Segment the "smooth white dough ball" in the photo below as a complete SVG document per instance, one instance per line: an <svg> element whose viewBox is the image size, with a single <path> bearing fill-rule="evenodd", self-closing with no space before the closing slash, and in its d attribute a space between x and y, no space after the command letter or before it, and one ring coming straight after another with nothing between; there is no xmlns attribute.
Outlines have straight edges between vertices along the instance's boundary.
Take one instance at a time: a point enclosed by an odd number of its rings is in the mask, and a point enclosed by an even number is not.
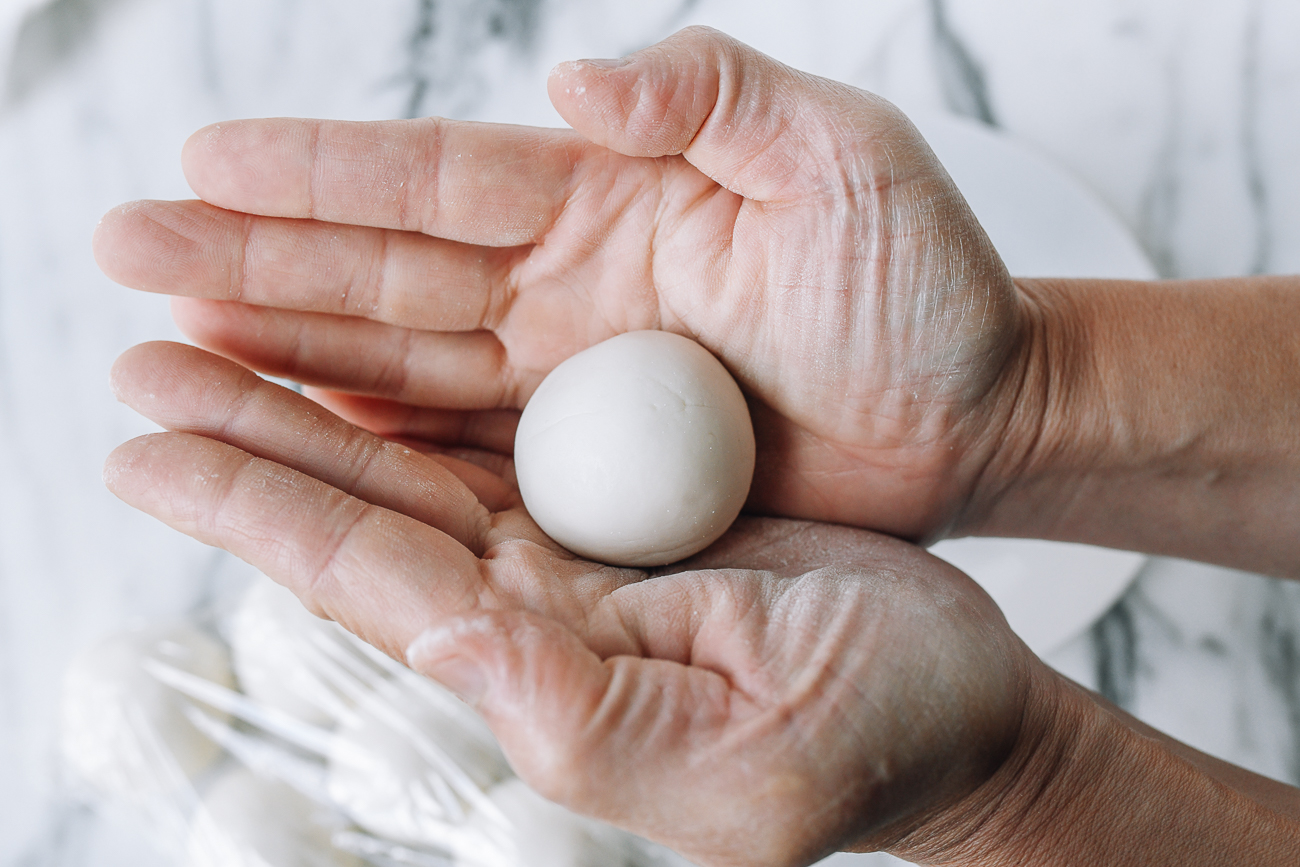
<svg viewBox="0 0 1300 867"><path fill-rule="evenodd" d="M303 795L280 781L258 776L241 765L227 771L208 788L192 820L188 845L189 867L360 867L360 858L332 846L330 829L321 810Z"/></svg>
<svg viewBox="0 0 1300 867"><path fill-rule="evenodd" d="M525 408L516 433L514 458L520 491L529 513L550 537L584 558L616 565L651 566L674 562L701 550L722 535L738 515L748 494L755 463L755 442L745 397L721 363L703 347L684 337L661 331L635 331L616 336L566 359L545 378Z"/></svg>
<svg viewBox="0 0 1300 867"><path fill-rule="evenodd" d="M106 796L132 797L165 790L176 784L175 771L192 778L207 768L222 752L219 746L191 724L183 712L191 701L144 670L144 661L152 659L229 688L235 685L226 647L202 630L187 624L174 624L115 635L81 652L70 664L64 675L62 703L62 748L65 760L79 776ZM224 720L227 715L208 709L215 716Z"/></svg>

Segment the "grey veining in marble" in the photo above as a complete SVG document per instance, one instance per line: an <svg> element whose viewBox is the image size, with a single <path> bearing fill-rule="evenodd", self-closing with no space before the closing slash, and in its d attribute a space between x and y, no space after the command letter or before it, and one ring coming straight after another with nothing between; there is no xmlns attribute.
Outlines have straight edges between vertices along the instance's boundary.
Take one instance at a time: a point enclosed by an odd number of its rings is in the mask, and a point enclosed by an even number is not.
<svg viewBox="0 0 1300 867"><path fill-rule="evenodd" d="M116 288L99 274L89 255L89 238L101 213L128 199L186 197L178 156L186 135L204 124L233 116L298 115L363 119L438 114L475 119L559 125L543 91L546 69L562 59L621 55L695 22L714 25L793 65L879 92L908 109L948 109L990 124L1032 145L1080 178L1136 234L1165 277L1300 272L1300 5L1290 0L1106 0L821 0L756 4L748 0L367 0L21 0L0 17L0 120L0 866L161 864L124 820L88 809L64 786L53 741L58 675L70 654L107 631L217 605L237 565L116 503L98 481L102 459L114 445L150 428L114 401L105 383L112 359L133 342L177 336L164 300ZM1117 606L1085 636L1052 656L1052 663L1151 723L1209 752L1294 784L1300 781L1300 586L1193 564L1156 559Z"/></svg>
<svg viewBox="0 0 1300 867"><path fill-rule="evenodd" d="M402 116L415 117L427 114L424 104L431 93L437 94L441 101L459 100L458 110L451 116L457 116L470 110L473 104L486 96L482 81L462 73L473 66L473 58L493 42L513 54L527 57L533 48L540 5L539 0L503 0L470 4L461 4L422 0L418 5L418 17L408 43L409 65L405 73L410 82L410 96Z"/></svg>
<svg viewBox="0 0 1300 867"><path fill-rule="evenodd" d="M933 46L936 70L938 74L946 108L956 114L974 119L990 126L997 126L983 69L963 44L960 34L951 27L947 11L947 0L930 0L929 4L933 30Z"/></svg>

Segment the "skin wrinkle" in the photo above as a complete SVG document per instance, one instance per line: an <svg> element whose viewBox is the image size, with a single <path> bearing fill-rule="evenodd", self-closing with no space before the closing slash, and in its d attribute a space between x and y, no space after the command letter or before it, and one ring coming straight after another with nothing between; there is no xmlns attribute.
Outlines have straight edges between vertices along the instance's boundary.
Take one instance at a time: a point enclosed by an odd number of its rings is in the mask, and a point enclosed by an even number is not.
<svg viewBox="0 0 1300 867"><path fill-rule="evenodd" d="M657 174L658 184L658 203L648 234L646 245L645 274L654 275L656 271L654 264L659 258L660 236L668 208L670 196L670 188L667 182L668 172L662 170ZM658 315L655 327L662 327L664 323L664 295L655 281L651 279L648 292L654 293ZM693 209L706 194L705 190L700 190L691 206L682 209L683 217Z"/></svg>
<svg viewBox="0 0 1300 867"><path fill-rule="evenodd" d="M1043 772L1030 780L1031 788L1023 792L1000 790L976 813L973 821L966 827L960 829L960 836L927 842L940 851L947 851L949 858L961 858L964 854L977 858L988 853L979 851L979 843L973 847L969 844L985 837L985 830L998 824L1007 824L1019 830L1017 836L1027 840L1033 839L1031 828L1054 825L1064 818L1065 802L1054 807L1050 791L1054 782L1064 776L1063 770L1071 759L1076 746L1072 738L1050 741L1036 733L1029 742L1029 749L1041 765ZM1039 860L1032 849L1027 854L1030 863Z"/></svg>
<svg viewBox="0 0 1300 867"><path fill-rule="evenodd" d="M699 312L715 309L725 300L720 292L706 292L710 283L723 283L730 272L737 228L743 209L754 204L715 184L700 190L678 209L676 222L668 231L670 236L700 218L705 209L715 205L720 197L733 204L732 216L726 225L726 236L713 245L705 273L720 275L716 281L704 278L700 281L705 290L680 294L692 303L687 307L673 303L673 292L656 283L659 306L659 327L685 334L703 345L716 355L725 341L715 330L692 327L691 323L702 319ZM666 222L669 214L665 204L656 218L656 230L651 238L658 258L659 228ZM752 318L757 315L746 302L738 305L742 314ZM740 323L726 333L742 330L747 323ZM752 304L762 305L762 298L752 298ZM664 177L665 201L669 191ZM668 268L659 268L651 273L662 273Z"/></svg>
<svg viewBox="0 0 1300 867"><path fill-rule="evenodd" d="M492 374L488 378L493 384L493 399L487 402L493 407L507 407L520 411L528 398L524 397L525 390L530 396L540 379L531 382L525 375L529 371L522 371L510 362L508 347L495 333L489 331L484 334L492 339L489 345L492 357L488 367Z"/></svg>
<svg viewBox="0 0 1300 867"><path fill-rule="evenodd" d="M308 165L307 182L305 191L306 199L306 217L317 220L316 190L319 183L318 177L324 170L320 148L320 142L323 123L318 121L307 126L310 136L306 149L308 158Z"/></svg>
<svg viewBox="0 0 1300 867"><path fill-rule="evenodd" d="M489 590L483 594L480 603L483 608L490 610L500 607L494 588L533 581L555 581L563 578L562 568L543 568L546 558L558 558L565 566L576 557L548 540L544 542L534 538L516 538L515 526L519 517L507 510L490 514L490 529L486 537L487 545L478 562L478 583ZM537 570L530 574L529 569Z"/></svg>
<svg viewBox="0 0 1300 867"><path fill-rule="evenodd" d="M310 369L304 362L304 358L307 354L307 349L303 336L308 327L306 319L299 319L291 325L291 337L287 342L287 372L293 378L297 379L300 371L305 371Z"/></svg>
<svg viewBox="0 0 1300 867"><path fill-rule="evenodd" d="M227 471L228 482L223 487L208 513L208 522L198 522L199 532L209 540L222 538L234 534L246 540L260 553L269 548L272 560L281 563L293 563L294 549L276 535L254 532L263 525L236 519L234 504L245 497L265 498L267 492L276 488L282 488L293 481L297 474L274 462L240 452L232 469ZM313 609L313 613L323 616L319 610ZM194 435L181 434L187 438Z"/></svg>
<svg viewBox="0 0 1300 867"><path fill-rule="evenodd" d="M529 219L530 230L525 242L532 243L540 242L560 218L564 212L560 203L567 200L567 195L557 195L554 189L547 189L547 213L543 214L539 213ZM560 174L559 181L566 185L573 184L583 154L592 145L571 132L565 132L569 144L565 149L566 163L564 169ZM538 139L533 145L539 160L545 153L542 140Z"/></svg>
<svg viewBox="0 0 1300 867"><path fill-rule="evenodd" d="M642 689L629 691L633 705L649 708L649 714L639 714L647 719L648 725L629 739L644 743L652 749L654 744L671 745L680 740L682 734L694 734L693 730L698 717L692 714L692 718L684 721L677 715L681 708L709 708L718 683L725 680L715 672L705 672L703 677L695 676L679 679L667 679L664 689L652 691ZM687 697L701 692L699 685L704 683L706 696L705 701L693 701ZM628 670L628 666L615 666L615 670L620 672ZM651 666L664 663L650 661Z"/></svg>
<svg viewBox="0 0 1300 867"><path fill-rule="evenodd" d="M231 270L229 276L230 294L233 300L239 302L245 296L246 284L248 279L247 268L250 251L254 242L253 237L256 224L254 218L250 215L245 215L242 221L243 242L239 247L239 255L237 260L231 261Z"/></svg>
<svg viewBox="0 0 1300 867"><path fill-rule="evenodd" d="M519 294L519 271L528 261L533 251L534 245L515 248L515 254L501 257L485 270L487 277L487 291L483 293L483 306L476 320L477 329L497 332L503 325Z"/></svg>
<svg viewBox="0 0 1300 867"><path fill-rule="evenodd" d="M635 694L635 688L627 688L628 674L627 666L607 663L604 667L607 679L600 692L594 707L586 717L581 730L574 736L560 738L559 749L553 747L545 752L545 769L537 776L549 780L550 796L559 796L575 804L590 804L593 798L592 775L583 768L592 761L585 754L589 744L600 744L606 741L605 732L618 729L618 722L633 716L627 710ZM568 781L567 785L558 785L558 781Z"/></svg>
<svg viewBox="0 0 1300 867"><path fill-rule="evenodd" d="M657 288L653 281L653 261L656 254L655 243L658 216L656 215L649 230L643 258L645 264L637 282L644 283L645 287L641 298L634 299L631 304L602 305L603 332L610 335L629 330L626 313L629 307L637 310L658 311L660 304ZM600 230L592 234L595 247L605 256L612 239L621 234L623 227L621 217L629 211L638 209L647 196L647 186L643 184L628 185L626 199L621 207L616 206L601 209L615 213L619 216L603 222ZM603 300L614 293L600 291L605 287L597 286L593 292L583 294ZM650 321L637 321L637 327L656 328L663 324L657 317ZM656 174L659 183L655 186L661 190L664 171L662 161ZM618 189L616 185L607 192L606 202L613 198L613 192ZM657 207L664 206L661 196Z"/></svg>
<svg viewBox="0 0 1300 867"><path fill-rule="evenodd" d="M241 523L229 520L230 502L238 490L244 476L248 474L250 465L256 458L249 456L242 465L236 467L222 478L223 483L207 515L206 524L202 517L189 518L188 522L193 522L201 534L208 539L221 537L219 530L225 525L236 529ZM173 508L172 515L185 514ZM260 539L261 538L245 533L248 538ZM210 485L210 481L205 481L204 486Z"/></svg>
<svg viewBox="0 0 1300 867"><path fill-rule="evenodd" d="M630 117L635 117L638 125L652 129L676 129L683 126L682 120L690 117L694 106L689 104L685 109L676 107L676 98L682 90L681 82L675 80L672 85L674 89L662 95L656 87L646 87L639 79L634 87L635 91L636 103ZM681 153L682 149L673 144L669 147L656 148L667 151L667 156Z"/></svg>
<svg viewBox="0 0 1300 867"><path fill-rule="evenodd" d="M727 70L724 57L723 63L717 71L718 75L709 95L704 98L711 102L698 123L694 123L694 128L684 143L668 142L656 142L658 151L662 151L668 155L682 155L690 162L690 153L702 134L714 125L714 119L726 91L724 85L727 80ZM694 87L702 73L697 63L689 73L673 79L673 90L663 101L664 109L659 112L658 123L651 123L650 129L673 129L688 125L679 122L666 127L668 108L672 103L672 97L677 95L683 79L693 85L692 94L698 94L698 88ZM633 109L624 114L629 118L628 127L632 126L631 119L636 116L643 100L643 79L639 77L633 85ZM692 98L692 103L680 116L685 119L692 116L696 101ZM705 77L711 74L709 70L702 70ZM653 141L657 136L649 136Z"/></svg>
<svg viewBox="0 0 1300 867"><path fill-rule="evenodd" d="M719 61L715 70L695 70L695 74L689 77L690 83L695 84L700 76L711 78L714 72L716 77L708 91L710 95L705 98L710 104L684 145L674 151L682 154L694 166L696 161L691 159L691 152L706 145L701 139L710 137L717 127L733 123L737 108L738 88L735 83L734 59L724 50L716 57ZM740 194L728 188L730 192ZM720 186L726 186L719 181Z"/></svg>
<svg viewBox="0 0 1300 867"><path fill-rule="evenodd" d="M754 211L762 205L738 196L718 185L707 203L712 206L722 196L731 205L730 214L725 216L726 233L712 249L714 256L700 281L706 286L715 285L720 289L708 294L700 293L688 296L695 302L688 308L679 303L669 308L676 315L675 328L688 333L721 359L726 354L722 347L742 334L753 334L755 323L763 320L766 304L760 294L750 290L737 293L735 302L729 302L726 289L735 283L737 237L742 222L755 216ZM751 390L755 387L754 377L738 359L727 359L724 364L742 387ZM705 313L718 310L721 314L712 320ZM668 293L664 293L664 303L672 303ZM698 206L702 210L705 204L701 199Z"/></svg>
<svg viewBox="0 0 1300 867"><path fill-rule="evenodd" d="M701 79L712 79L711 86L702 91L696 86L693 92L708 105L686 144L677 151L685 155L695 148L702 135L708 134L717 126L724 123L719 118L719 109L728 103L723 113L728 122L734 120L738 87L734 84L736 59L724 50L717 55L718 63L714 70L696 68L689 78L692 86Z"/></svg>
<svg viewBox="0 0 1300 867"><path fill-rule="evenodd" d="M1043 328L1042 314L1034 297L1022 292L1019 321L1016 330L1020 334L1002 367L1012 364L1013 375L1003 374L1001 383L1011 383L1010 396L1002 399L1005 405L1016 408L1028 407L1034 410L1028 418L1013 412L1004 412L1002 424L990 432L995 441L1011 441L1010 431L1016 431L1016 439L1024 444L1010 466L998 466L1004 454L993 448L985 449L986 458L976 467L972 490L989 492L981 500L973 498L952 516L947 532L963 536L967 527L980 524L991 504L1001 497L1007 487L992 483L995 478L1015 478L1027 471L1042 449L1050 413L1051 384L1046 378L1030 376L1033 367L1051 369L1051 363L1044 360L1035 365L1032 355L1048 351L1048 343L1033 335Z"/></svg>
<svg viewBox="0 0 1300 867"><path fill-rule="evenodd" d="M335 485L352 496L358 496L367 476L371 475L381 460L389 456L391 447L404 448L384 441L365 431L355 429L350 431L348 439L338 450L340 455L347 454L348 458L344 463L346 468L338 481L342 483Z"/></svg>
<svg viewBox="0 0 1300 867"><path fill-rule="evenodd" d="M139 215L143 220L151 226L169 235L179 235L192 245L198 240L183 234L173 229L165 222L152 214L146 212ZM179 244L170 247L161 254L163 258L160 264L176 266L183 258L179 250ZM150 203L141 203L141 209L132 209L129 213L134 216L141 211ZM175 212L172 208L168 208L162 212L173 218ZM201 231L195 233L201 235Z"/></svg>
<svg viewBox="0 0 1300 867"><path fill-rule="evenodd" d="M615 655L629 655L639 657L648 657L652 655L646 641L646 636L636 623L625 614L623 602L626 591L635 586L635 582L617 588L594 605L584 619L583 634L605 637L604 641L594 642L603 645L609 641L608 635L625 639L630 646L611 652L600 653L602 660L606 661ZM613 641L611 647L625 642Z"/></svg>
<svg viewBox="0 0 1300 867"><path fill-rule="evenodd" d="M319 565L309 568L305 577L306 583L300 597L317 616L329 616L334 620L333 613L326 611L316 600L320 598L331 598L338 593L322 593L321 589L327 582L340 590L344 585L337 577L341 561L350 545L355 544L356 532L375 515L378 507L361 500L341 498L335 507L338 512L346 512L355 508L355 514L339 529L334 530L328 543L323 547Z"/></svg>
<svg viewBox="0 0 1300 867"><path fill-rule="evenodd" d="M391 283L390 270L396 267L393 237L390 230L380 230L378 234L380 241L379 251L368 259L372 266L368 269L370 280L360 280L363 285L370 284L364 293L369 301L368 305L359 299L353 300L358 280L355 276L344 291L346 300L343 306L345 311L349 306L354 313L364 316L377 314L380 321L391 321L395 318L392 314L395 305L389 298Z"/></svg>
<svg viewBox="0 0 1300 867"><path fill-rule="evenodd" d="M571 212L575 199L584 187L585 173L579 171L582 156L589 155L597 147L575 137L575 143L565 152L569 159L563 175L563 186L554 197L551 212L548 218L541 222L533 240L534 246L539 247L543 246L547 237L561 219L567 214Z"/></svg>
<svg viewBox="0 0 1300 867"><path fill-rule="evenodd" d="M428 134L420 138L421 146L429 151L424 161L432 173L432 178L423 177L423 185L433 185L433 195L424 195L415 212L419 217L412 218L412 185L405 185L399 195L399 220L401 226L432 236L439 235L437 228L443 207L448 203L459 204L453 197L449 196L445 184L447 173L446 158L446 128L443 120L426 121Z"/></svg>
<svg viewBox="0 0 1300 867"><path fill-rule="evenodd" d="M271 385L250 372L245 372L241 377L248 387L239 389L222 411L216 429L217 438L229 444L234 438L234 432L240 423L241 417L253 407L255 401L259 401L264 390ZM214 383L214 388L222 384Z"/></svg>
<svg viewBox="0 0 1300 867"><path fill-rule="evenodd" d="M765 140L759 149L750 155L745 168L752 172L757 163L769 163L775 160L771 153L780 150L784 139L795 135L790 126L790 121L777 112L768 122L776 126L769 131L765 130ZM770 165L766 167L765 176L766 186L772 187L769 193L758 200L766 202L778 201L786 197L786 192L791 186L799 187L807 183L808 179L805 169L795 163L785 167L783 172L775 172ZM751 104L749 114L761 113L759 102L763 99L760 94L751 92ZM796 197L801 198L806 190L800 190Z"/></svg>
<svg viewBox="0 0 1300 867"><path fill-rule="evenodd" d="M416 333L410 329L400 329L397 351L391 354L378 372L377 381L380 392L400 396L405 396L412 372L411 366L414 356L412 349Z"/></svg>
<svg viewBox="0 0 1300 867"><path fill-rule="evenodd" d="M821 322L831 323L842 331L849 326L851 316L845 305L849 299L838 293L826 293L826 287L852 280L847 275L835 276L825 273L822 264L790 259L804 243L829 243L833 245L845 234L846 229L834 225L836 215L828 215L811 227L811 232L817 240L792 239L788 244L778 247L775 252L781 257L776 260L776 266L767 268L767 282L779 287L783 299L801 299L797 306L806 306L800 318L809 323ZM806 344L797 350L804 356L815 357L819 354L815 345L822 342L824 334L810 328L806 334ZM770 341L783 342L783 322L775 321L771 323Z"/></svg>
<svg viewBox="0 0 1300 867"><path fill-rule="evenodd" d="M721 592L715 592L708 602L708 612L697 627L689 661L690 665L712 671L726 679L732 690L747 701L759 706L780 698L782 685L761 679L763 652L760 634L765 620L763 612L780 593L776 588L766 592L757 586L757 576L746 576L742 579L730 574ZM735 570L723 570L723 576Z"/></svg>
<svg viewBox="0 0 1300 867"><path fill-rule="evenodd" d="M467 528L469 536L467 546L480 562L486 562L485 558L489 545L489 541L493 528L493 522L492 517L495 512L484 503L482 507L476 512L475 520L471 521ZM507 507L519 505L516 503L502 504L503 509Z"/></svg>
<svg viewBox="0 0 1300 867"><path fill-rule="evenodd" d="M869 332L874 335L889 334L891 325L897 318L893 311L896 305L893 293L886 291L878 291L875 296L873 307L875 313L875 317L864 317L864 321L868 324ZM917 281L907 281L905 274L903 285L916 285ZM892 382L896 377L887 374L886 381ZM884 364L889 356L887 355L877 364ZM887 278L885 283L881 284L886 286L893 282ZM906 263L905 267L910 271L911 263ZM864 302L869 301L872 296L868 295ZM903 208L904 213L908 209Z"/></svg>
<svg viewBox="0 0 1300 867"><path fill-rule="evenodd" d="M846 621L850 619L849 606L845 605L829 622L819 622L817 634L810 637L813 653L800 657L800 664L788 667L797 672L792 681L781 686L781 693L776 702L790 707L793 718L799 719L802 726L814 726L816 722L805 714L801 717L794 712L799 708L820 706L828 694L830 686L838 682L842 673L834 663L836 655L842 655L846 645L855 642L845 640ZM771 605L773 623L782 625L782 605ZM818 570L795 580L802 582L824 570ZM780 669L788 666L767 666Z"/></svg>

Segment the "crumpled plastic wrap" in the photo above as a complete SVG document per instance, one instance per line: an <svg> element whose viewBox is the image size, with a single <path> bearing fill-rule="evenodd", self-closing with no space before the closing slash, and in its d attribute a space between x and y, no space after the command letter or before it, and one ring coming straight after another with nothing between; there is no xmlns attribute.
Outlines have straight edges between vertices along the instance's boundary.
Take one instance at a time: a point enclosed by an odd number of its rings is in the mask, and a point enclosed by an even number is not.
<svg viewBox="0 0 1300 867"><path fill-rule="evenodd" d="M484 721L448 691L381 654L335 625L308 614L288 591L263 578L252 584L229 615L207 624L178 622L114 636L77 657L65 677L62 742L67 766L87 797L133 815L177 865L204 867L680 867L688 863L664 848L546 801L514 775Z"/></svg>

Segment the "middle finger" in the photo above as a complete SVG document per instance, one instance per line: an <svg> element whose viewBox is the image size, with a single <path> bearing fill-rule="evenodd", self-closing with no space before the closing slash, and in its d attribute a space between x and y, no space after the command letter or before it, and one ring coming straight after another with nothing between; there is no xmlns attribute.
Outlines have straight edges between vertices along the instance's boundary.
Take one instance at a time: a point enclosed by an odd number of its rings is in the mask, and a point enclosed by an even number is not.
<svg viewBox="0 0 1300 867"><path fill-rule="evenodd" d="M237 303L175 297L172 304L173 317L185 335L199 345L257 371L309 385L379 397L411 405L456 410L520 409L542 374L514 366L500 341L491 332L447 333L409 329L349 317L289 311Z"/></svg>

